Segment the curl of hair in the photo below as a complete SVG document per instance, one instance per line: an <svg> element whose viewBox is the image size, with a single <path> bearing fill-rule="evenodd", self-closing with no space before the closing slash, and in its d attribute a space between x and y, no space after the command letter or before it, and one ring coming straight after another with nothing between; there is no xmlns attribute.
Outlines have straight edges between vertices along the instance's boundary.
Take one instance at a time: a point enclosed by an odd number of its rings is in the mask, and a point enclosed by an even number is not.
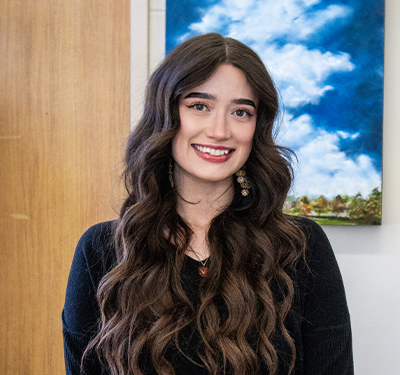
<svg viewBox="0 0 400 375"><path fill-rule="evenodd" d="M151 77L147 89L143 116L129 138L126 153L126 166L124 177L128 196L122 207L115 237L117 264L102 280L98 290L101 319L99 333L91 342L86 351L95 350L107 365L112 375L142 374L139 360L143 352L149 352L156 371L163 375L175 374L173 367L164 357L167 346L174 345L179 349L178 337L183 328L196 325L201 338L198 354L211 375L221 374L221 368L235 375L256 374L261 365L266 365L271 375L276 373L278 366L278 355L273 343L273 335L283 335L292 352L291 370L296 356L294 343L283 323L293 300L294 286L288 272L304 252L305 240L303 233L292 220L283 214L282 208L292 181L290 151L275 144L273 138L273 127L278 110L277 92L267 71L257 54L238 41L214 33L193 38L177 47L164 61ZM211 221L208 237L212 261L207 275L200 287L201 305L196 308L184 292L181 279L181 270L192 232L176 211L176 196L168 181L168 167L171 156L171 142L179 128L178 99L183 90L204 83L221 64L230 64L242 70L259 100L256 129L251 153L246 164L246 170L252 185L249 197L241 197L239 186L235 187L235 198L229 207ZM221 305L227 313L221 315Z"/></svg>

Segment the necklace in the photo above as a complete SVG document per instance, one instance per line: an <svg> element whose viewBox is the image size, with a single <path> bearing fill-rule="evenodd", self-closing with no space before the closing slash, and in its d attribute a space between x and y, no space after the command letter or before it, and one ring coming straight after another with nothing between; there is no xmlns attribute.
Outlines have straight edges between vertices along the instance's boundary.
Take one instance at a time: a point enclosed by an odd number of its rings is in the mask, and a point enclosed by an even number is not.
<svg viewBox="0 0 400 375"><path fill-rule="evenodd" d="M206 265L209 259L209 257L202 261L200 259L197 253L192 249L189 250L197 257L198 262L202 265L198 267L198 272L201 277L205 277L206 276L208 271L208 267Z"/></svg>

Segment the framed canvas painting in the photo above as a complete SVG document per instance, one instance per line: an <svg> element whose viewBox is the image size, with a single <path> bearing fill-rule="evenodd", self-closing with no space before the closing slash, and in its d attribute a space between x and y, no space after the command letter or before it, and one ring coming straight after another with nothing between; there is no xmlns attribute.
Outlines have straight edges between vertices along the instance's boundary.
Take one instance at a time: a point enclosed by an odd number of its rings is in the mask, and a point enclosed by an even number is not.
<svg viewBox="0 0 400 375"><path fill-rule="evenodd" d="M256 51L267 67L278 89L281 100L281 114L277 123L279 130L276 142L293 150L299 160L295 165L295 182L285 203L284 210L287 214L307 216L323 225L376 225L381 223L383 75L384 20L384 0L246 0L206 0L201 2L194 0L166 0L166 54L183 41L193 36L210 32L215 32L238 39Z"/></svg>

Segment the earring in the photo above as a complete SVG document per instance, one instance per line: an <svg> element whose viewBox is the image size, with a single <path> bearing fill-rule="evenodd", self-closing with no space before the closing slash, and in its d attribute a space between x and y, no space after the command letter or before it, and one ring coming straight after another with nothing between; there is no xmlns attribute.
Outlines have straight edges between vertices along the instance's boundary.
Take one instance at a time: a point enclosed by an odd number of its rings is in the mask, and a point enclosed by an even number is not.
<svg viewBox="0 0 400 375"><path fill-rule="evenodd" d="M239 183L242 190L241 192L242 196L248 196L249 194L249 190L251 187L251 185L247 177L244 167L243 167L236 172L237 180L238 184Z"/></svg>
<svg viewBox="0 0 400 375"><path fill-rule="evenodd" d="M172 166L172 157L169 161L169 173L168 171L169 176L169 180L171 188L173 189L174 187L173 171Z"/></svg>

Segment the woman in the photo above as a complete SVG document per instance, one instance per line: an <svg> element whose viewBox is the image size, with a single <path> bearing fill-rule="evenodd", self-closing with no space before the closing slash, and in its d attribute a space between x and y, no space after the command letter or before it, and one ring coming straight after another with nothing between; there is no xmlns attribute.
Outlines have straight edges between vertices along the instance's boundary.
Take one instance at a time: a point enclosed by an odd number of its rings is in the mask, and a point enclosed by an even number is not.
<svg viewBox="0 0 400 375"><path fill-rule="evenodd" d="M63 315L65 355L67 374L79 374L81 366L89 374L247 374L353 374L350 324L342 280L329 242L319 226L308 220L285 216L281 211L292 180L289 151L273 143L273 126L278 110L277 94L272 81L259 57L250 49L236 40L215 34L208 34L188 40L174 50L153 74L148 84L143 117L129 138L126 154L125 180L127 195L118 221L99 224L89 229L79 241L71 269Z"/></svg>

